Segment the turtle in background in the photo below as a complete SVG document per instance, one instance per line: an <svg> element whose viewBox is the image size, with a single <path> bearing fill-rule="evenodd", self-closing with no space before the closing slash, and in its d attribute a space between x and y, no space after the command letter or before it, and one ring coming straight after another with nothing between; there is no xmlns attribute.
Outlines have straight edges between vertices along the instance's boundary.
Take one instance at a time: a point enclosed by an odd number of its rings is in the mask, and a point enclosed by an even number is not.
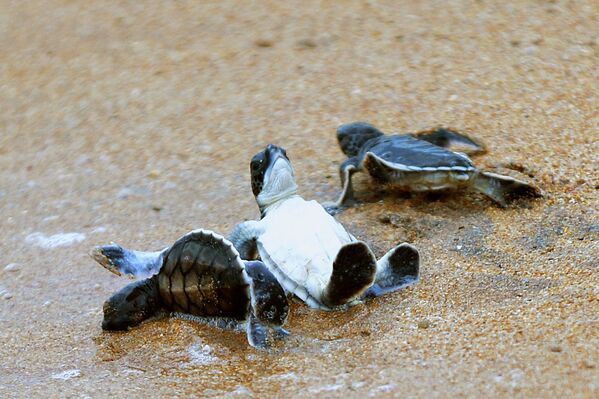
<svg viewBox="0 0 599 399"><path fill-rule="evenodd" d="M365 170L379 183L390 183L394 186L407 191L432 191L444 189L467 189L482 193L500 206L505 207L510 200L517 197L538 197L542 195L539 189L526 182L507 176L483 171L475 167L470 159L466 154L449 150L453 146L461 146L471 154L485 152L485 147L469 137L445 128L413 134L386 135L369 123L359 122L341 125L337 130L337 139L342 150L349 158L340 165L342 192L336 203L326 206L332 213L353 200L352 175L357 172Z"/></svg>
<svg viewBox="0 0 599 399"><path fill-rule="evenodd" d="M251 186L261 213L261 219L246 221L236 225L229 237L243 259L261 259L287 292L294 294L311 307L325 310L342 309L366 297L374 297L406 287L417 282L419 275L420 257L416 248L406 243L399 244L378 260L367 244L355 238L316 201L306 201L299 195L293 168L285 150L271 144L254 156L250 162Z"/></svg>
<svg viewBox="0 0 599 399"><path fill-rule="evenodd" d="M196 316L208 321L226 321L225 325L245 321L248 341L252 347L267 348L270 338L288 334L282 327L288 317L289 307L285 292L268 268L261 261L242 261L233 245L223 237L208 230L194 230L180 238L172 246L156 252L144 252L131 250L116 244L97 247L90 254L96 261L115 274L146 278L129 284L113 295L104 303L102 329L107 330L125 330L165 311ZM273 329L276 334L268 334Z"/></svg>

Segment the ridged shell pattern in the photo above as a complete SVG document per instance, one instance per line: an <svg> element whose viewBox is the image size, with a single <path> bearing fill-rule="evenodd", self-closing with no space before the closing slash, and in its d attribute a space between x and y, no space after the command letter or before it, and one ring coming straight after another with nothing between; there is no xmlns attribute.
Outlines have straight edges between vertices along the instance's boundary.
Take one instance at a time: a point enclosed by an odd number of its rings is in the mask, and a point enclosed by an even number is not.
<svg viewBox="0 0 599 399"><path fill-rule="evenodd" d="M250 302L249 291L249 278L245 271L244 265L232 244L219 235L206 230L194 230L176 241L166 254L163 266L158 276L159 291L164 306L169 310L207 317L228 317L240 320L246 319L249 309Z"/></svg>
<svg viewBox="0 0 599 399"><path fill-rule="evenodd" d="M472 162L468 157L462 154L450 151L422 140L419 140L410 136L400 135L393 135L391 136L386 136L371 140L361 149L361 158L363 159L369 152L374 154L379 158L397 168L414 171L456 170L465 171L470 169L474 169Z"/></svg>

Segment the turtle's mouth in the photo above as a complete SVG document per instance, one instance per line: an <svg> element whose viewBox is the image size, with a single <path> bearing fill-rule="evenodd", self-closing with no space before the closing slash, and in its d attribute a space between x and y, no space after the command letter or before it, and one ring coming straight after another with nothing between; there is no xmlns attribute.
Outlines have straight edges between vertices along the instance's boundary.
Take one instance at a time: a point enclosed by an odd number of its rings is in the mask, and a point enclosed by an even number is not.
<svg viewBox="0 0 599 399"><path fill-rule="evenodd" d="M270 144L266 149L268 156L269 163L264 175L263 182L263 186L257 198L258 203L262 208L296 193L297 187L295 180L294 170L285 152L282 148Z"/></svg>
<svg viewBox="0 0 599 399"><path fill-rule="evenodd" d="M276 154L271 154L269 167L266 172L265 180L268 180L270 176L276 171L284 168L290 170L293 175L293 169L290 162L287 157L280 153L274 153Z"/></svg>
<svg viewBox="0 0 599 399"><path fill-rule="evenodd" d="M276 158L272 158L271 165L267 170L265 176L265 185L263 192L267 191L273 194L283 191L290 186L295 186L295 180L294 171L289 160L281 154L277 154Z"/></svg>
<svg viewBox="0 0 599 399"><path fill-rule="evenodd" d="M281 147L271 144L270 144L266 146L265 151L270 162L269 163L269 167L272 167L277 160L281 158L286 159L289 163L289 158L287 157L286 150Z"/></svg>
<svg viewBox="0 0 599 399"><path fill-rule="evenodd" d="M272 144L269 144L264 150L268 165L264 173L263 184L265 189L269 186L280 184L284 182L279 181L287 175L294 181L294 171L286 152L283 148ZM275 189L277 187L271 187L271 189Z"/></svg>

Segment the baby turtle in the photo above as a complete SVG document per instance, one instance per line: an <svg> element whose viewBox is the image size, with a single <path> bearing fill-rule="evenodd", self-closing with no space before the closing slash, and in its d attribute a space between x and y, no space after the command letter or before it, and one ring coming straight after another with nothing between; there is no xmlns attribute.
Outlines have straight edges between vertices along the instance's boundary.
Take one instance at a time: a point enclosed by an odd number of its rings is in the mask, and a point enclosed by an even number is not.
<svg viewBox="0 0 599 399"><path fill-rule="evenodd" d="M378 261L368 245L353 236L315 201L307 201L298 195L294 172L285 150L271 144L252 158L250 165L252 189L261 212L261 220L241 222L233 230L229 238L244 259L261 259L287 291L294 294L311 307L328 310L348 305L361 298L376 296L391 292L415 283L419 275L419 253L413 246L405 243L396 246Z"/></svg>
<svg viewBox="0 0 599 399"><path fill-rule="evenodd" d="M163 311L184 313L202 317L232 319L238 321L247 321L246 330L250 345L260 348L266 347L268 342L268 326L279 333L287 333L281 328L287 319L289 308L285 292L268 268L260 261L242 261L233 245L223 237L208 230L199 229L190 232L177 240L172 246L156 252L145 252L130 250L115 244L95 248L91 255L100 264L117 275L125 274L137 277L151 277L131 283L105 301L102 328L106 330L126 330Z"/></svg>
<svg viewBox="0 0 599 399"><path fill-rule="evenodd" d="M337 138L342 150L349 158L340 165L340 173L343 190L337 202L331 207L333 211L352 199L353 195L351 180L353 174L364 169L377 181L383 183L391 183L395 186L410 191L431 191L443 189L471 189L487 196L504 208L508 200L521 196L540 196L540 191L526 182L507 176L482 171L476 168L469 157L463 153L448 150L451 145L462 145L474 152L484 152L484 147L468 137L451 130L443 128L415 134L386 135L372 125L364 122L355 122L339 126L337 130Z"/></svg>

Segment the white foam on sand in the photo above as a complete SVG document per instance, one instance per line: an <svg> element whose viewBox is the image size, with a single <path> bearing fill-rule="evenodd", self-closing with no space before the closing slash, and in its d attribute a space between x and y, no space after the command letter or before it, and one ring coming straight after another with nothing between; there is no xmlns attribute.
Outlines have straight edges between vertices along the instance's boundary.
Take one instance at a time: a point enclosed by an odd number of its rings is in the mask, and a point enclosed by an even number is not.
<svg viewBox="0 0 599 399"><path fill-rule="evenodd" d="M384 393L391 393L397 386L396 384L392 383L389 384L381 385L370 390L368 396L371 397L377 397Z"/></svg>
<svg viewBox="0 0 599 399"><path fill-rule="evenodd" d="M51 378L55 379L64 380L68 380L72 378L79 377L81 374L80 370L76 369L70 369L72 370L68 370L58 373L52 374Z"/></svg>
<svg viewBox="0 0 599 399"><path fill-rule="evenodd" d="M339 384L326 385L324 386L309 388L309 392L312 393L316 393L331 392L336 391L341 389L345 386L344 385L339 383Z"/></svg>
<svg viewBox="0 0 599 399"><path fill-rule="evenodd" d="M26 243L47 249L51 249L57 247L68 246L82 241L86 238L85 234L79 233L61 233L48 236L40 232L35 232L26 236L25 241Z"/></svg>
<svg viewBox="0 0 599 399"><path fill-rule="evenodd" d="M219 361L219 358L212 354L212 348L208 345L200 343L195 343L188 347L188 352L190 359L190 363L197 365L202 365L214 363Z"/></svg>

